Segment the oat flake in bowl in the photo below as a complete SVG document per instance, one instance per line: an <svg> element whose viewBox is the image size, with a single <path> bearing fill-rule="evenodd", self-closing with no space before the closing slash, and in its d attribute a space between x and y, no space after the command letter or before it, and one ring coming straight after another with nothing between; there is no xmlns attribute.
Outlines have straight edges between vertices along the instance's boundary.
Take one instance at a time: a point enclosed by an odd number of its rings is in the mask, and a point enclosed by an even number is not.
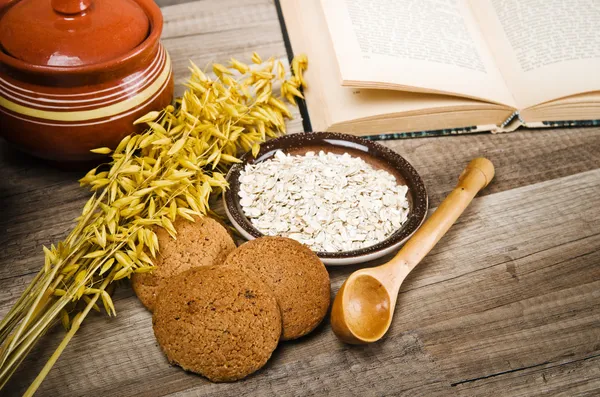
<svg viewBox="0 0 600 397"><path fill-rule="evenodd" d="M386 239L402 226L408 218L409 204L406 196L408 188L398 183L393 175L384 170L374 168L359 157L354 157L347 153L341 154L308 152L304 155L291 155L278 151L269 160L247 165L240 173L239 197L243 212L257 230L266 235L289 237L307 245L316 252L338 252L356 250L372 246Z"/></svg>

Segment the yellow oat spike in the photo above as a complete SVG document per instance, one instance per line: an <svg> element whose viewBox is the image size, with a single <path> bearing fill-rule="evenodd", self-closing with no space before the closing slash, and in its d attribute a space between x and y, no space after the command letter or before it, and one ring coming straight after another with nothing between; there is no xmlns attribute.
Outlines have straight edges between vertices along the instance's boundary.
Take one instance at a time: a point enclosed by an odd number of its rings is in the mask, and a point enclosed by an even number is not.
<svg viewBox="0 0 600 397"><path fill-rule="evenodd" d="M132 204L137 205L137 202L138 204L140 200L138 197L134 196L126 196L116 200L111 205L115 208L120 209L127 206Z"/></svg>
<svg viewBox="0 0 600 397"><path fill-rule="evenodd" d="M248 65L244 64L245 63L240 62L234 58L231 58L230 63L231 67L237 70L238 71L242 74L243 74L247 73L249 69Z"/></svg>
<svg viewBox="0 0 600 397"><path fill-rule="evenodd" d="M234 156L224 153L222 153L221 156L221 160L232 163L241 163L242 161Z"/></svg>
<svg viewBox="0 0 600 397"><path fill-rule="evenodd" d="M283 64L279 59L276 64L276 74L279 79L282 80L285 78L285 68Z"/></svg>
<svg viewBox="0 0 600 397"><path fill-rule="evenodd" d="M185 208L179 208L177 209L178 215L192 222L195 221L193 217L193 215L199 216L197 215L199 214L195 211Z"/></svg>
<svg viewBox="0 0 600 397"><path fill-rule="evenodd" d="M151 254L154 259L156 256L156 252L157 252L159 248L158 239L155 233L151 230L146 230L146 236L145 241L146 245L149 249Z"/></svg>
<svg viewBox="0 0 600 397"><path fill-rule="evenodd" d="M167 133L165 129L161 124L154 122L150 121L152 122L147 122L147 125L154 131L164 135L167 135Z"/></svg>
<svg viewBox="0 0 600 397"><path fill-rule="evenodd" d="M212 167L213 170L218 166L219 162L220 161L223 154L220 152L219 151L216 157L213 162Z"/></svg>
<svg viewBox="0 0 600 397"><path fill-rule="evenodd" d="M177 238L175 237L177 233L172 223L168 218L163 216L161 219L161 223L162 225L173 238Z"/></svg>
<svg viewBox="0 0 600 397"><path fill-rule="evenodd" d="M114 257L118 263L122 265L125 268L131 267L133 263L132 262L130 258L122 252L121 251L117 251L114 255Z"/></svg>
<svg viewBox="0 0 600 397"><path fill-rule="evenodd" d="M134 270L134 273L148 273L153 271L157 268L154 266L142 266L144 267L140 267Z"/></svg>
<svg viewBox="0 0 600 397"><path fill-rule="evenodd" d="M204 73L194 62L190 60L191 68L190 66L190 71L191 71L193 75L192 77L196 77L201 81L206 81L207 79L206 75Z"/></svg>
<svg viewBox="0 0 600 397"><path fill-rule="evenodd" d="M289 93L285 95L286 100L291 104L295 106L297 106L296 98L293 94Z"/></svg>
<svg viewBox="0 0 600 397"><path fill-rule="evenodd" d="M103 290L101 294L101 298L103 302L104 307L106 311L109 316L116 316L116 311L114 305L110 296L107 292ZM116 274L115 277L116 279Z"/></svg>
<svg viewBox="0 0 600 397"><path fill-rule="evenodd" d="M227 68L221 64L216 63L214 64L213 65L213 71L217 76L222 75L232 75L233 73Z"/></svg>
<svg viewBox="0 0 600 397"><path fill-rule="evenodd" d="M300 76L301 78L303 71L307 69L308 63L308 59L306 55L307 54L300 54L296 56L295 56L291 64L292 71L295 77L296 76Z"/></svg>
<svg viewBox="0 0 600 397"><path fill-rule="evenodd" d="M303 94L292 84L287 84L286 90L290 93L297 97L304 98Z"/></svg>
<svg viewBox="0 0 600 397"><path fill-rule="evenodd" d="M134 121L133 125L141 124L149 122L154 121L159 117L160 113L159 111L152 111Z"/></svg>
<svg viewBox="0 0 600 397"><path fill-rule="evenodd" d="M93 168L95 169L90 170L83 178L79 179L80 186L83 186L88 184L95 179L96 176L97 168ZM89 208L89 203L95 201L90 198L90 199L84 208L83 213L85 213L87 208L88 210Z"/></svg>
<svg viewBox="0 0 600 397"><path fill-rule="evenodd" d="M45 246L43 246L43 250L47 259L49 260L48 264L55 264L57 261L57 257L55 253L50 249L49 249Z"/></svg>
<svg viewBox="0 0 600 397"><path fill-rule="evenodd" d="M207 88L202 85L198 83L191 81L186 84L189 86L189 87L202 93L206 92Z"/></svg>
<svg viewBox="0 0 600 397"><path fill-rule="evenodd" d="M131 273L131 269L127 268L123 268L117 272L113 278L114 281L116 281L124 278L129 276Z"/></svg>
<svg viewBox="0 0 600 397"><path fill-rule="evenodd" d="M71 273L78 270L80 266L79 264L70 264L61 269L61 274L64 274L68 276Z"/></svg>
<svg viewBox="0 0 600 397"><path fill-rule="evenodd" d="M116 155L124 151L132 137L131 135L128 135L124 137L118 145L114 152Z"/></svg>
<svg viewBox="0 0 600 397"><path fill-rule="evenodd" d="M163 139L158 139L153 141L152 144L153 145L157 146L162 145L166 145L171 143L172 142L171 138L161 138Z"/></svg>
<svg viewBox="0 0 600 397"><path fill-rule="evenodd" d="M117 195L118 184L114 181L110 183L110 200L113 201L116 199Z"/></svg>
<svg viewBox="0 0 600 397"><path fill-rule="evenodd" d="M67 332L70 328L70 319L68 313L65 309L61 309L60 313L61 321L62 325Z"/></svg>
<svg viewBox="0 0 600 397"><path fill-rule="evenodd" d="M102 147L100 148L89 150L93 153L100 154L109 154L113 151L110 148L106 147Z"/></svg>
<svg viewBox="0 0 600 397"><path fill-rule="evenodd" d="M175 143L168 152L167 155L170 156L174 155L175 154L180 150L181 150L187 141L187 139L185 136L181 138L176 142Z"/></svg>
<svg viewBox="0 0 600 397"><path fill-rule="evenodd" d="M107 272L113 265L115 261L115 259L113 258L109 258L103 265L100 270L99 274L101 275Z"/></svg>
<svg viewBox="0 0 600 397"><path fill-rule="evenodd" d="M81 286L77 291L77 292L74 298L73 297L73 301L77 301L79 299L83 296L85 291L85 287L83 286Z"/></svg>
<svg viewBox="0 0 600 397"><path fill-rule="evenodd" d="M156 138L154 135L147 135L140 141L139 146L142 150L143 149L151 144Z"/></svg>
<svg viewBox="0 0 600 397"><path fill-rule="evenodd" d="M169 216L171 221L174 222L176 218L177 214L177 206L175 201L173 200L170 205L169 208Z"/></svg>
<svg viewBox="0 0 600 397"><path fill-rule="evenodd" d="M104 241L102 240L102 236L98 228L93 228L93 231L95 235L99 245L104 249L106 245L106 241Z"/></svg>
<svg viewBox="0 0 600 397"><path fill-rule="evenodd" d="M172 136L176 135L182 131L185 126L183 123L172 128L168 131L170 136Z"/></svg>
<svg viewBox="0 0 600 397"><path fill-rule="evenodd" d="M256 158L260 150L260 144L256 143L252 145L252 156Z"/></svg>
<svg viewBox="0 0 600 397"><path fill-rule="evenodd" d="M156 206L154 198L150 198L149 204L148 207L148 216L151 218L153 218L156 210Z"/></svg>
<svg viewBox="0 0 600 397"><path fill-rule="evenodd" d="M178 183L176 180L158 180L151 182L151 184L152 187L162 188L171 186Z"/></svg>
<svg viewBox="0 0 600 397"><path fill-rule="evenodd" d="M260 56L255 52L253 52L252 57L251 59L253 63L257 64L261 64L263 62Z"/></svg>
<svg viewBox="0 0 600 397"><path fill-rule="evenodd" d="M285 104L281 101L273 97L270 97L268 101L269 104L275 107L285 115L286 117L291 118L292 116L291 112L289 110Z"/></svg>
<svg viewBox="0 0 600 397"><path fill-rule="evenodd" d="M106 251L104 250L97 250L82 257L85 259L93 259L101 257L106 254Z"/></svg>
<svg viewBox="0 0 600 397"><path fill-rule="evenodd" d="M196 211L197 212L201 212L199 207L193 196L190 194L186 194L185 197L188 204L192 210Z"/></svg>

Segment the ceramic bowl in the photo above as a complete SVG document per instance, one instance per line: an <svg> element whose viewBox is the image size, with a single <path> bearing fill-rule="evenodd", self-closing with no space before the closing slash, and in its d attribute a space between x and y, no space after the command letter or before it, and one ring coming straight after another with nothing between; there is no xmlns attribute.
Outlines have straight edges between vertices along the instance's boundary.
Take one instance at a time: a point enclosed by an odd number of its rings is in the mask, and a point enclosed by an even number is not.
<svg viewBox="0 0 600 397"><path fill-rule="evenodd" d="M383 169L393 174L399 183L408 186L409 213L407 221L387 239L373 246L361 249L336 253L326 252L315 252L326 265L345 265L368 262L395 252L419 227L425 219L428 207L428 197L423 181L415 169L399 154L375 142L350 135L325 132L311 132L286 135L263 144L255 159L249 152L242 157L242 162L233 166L226 177L231 187L224 193L224 200L226 212L229 219L242 236L249 240L263 236L251 223L245 215L239 202L239 192L240 186L239 179L240 173L246 165L265 161L272 157L278 149L286 153L301 155L309 151L320 151L331 152L339 154L348 153L353 156L360 157L377 169Z"/></svg>
<svg viewBox="0 0 600 397"><path fill-rule="evenodd" d="M133 127L133 121L150 111L161 109L171 103L173 92L173 77L169 56L159 41L163 25L162 13L153 0L0 0L0 134L6 139L30 154L59 162L95 160L91 149L106 146L114 148L124 136L145 128L141 126Z"/></svg>

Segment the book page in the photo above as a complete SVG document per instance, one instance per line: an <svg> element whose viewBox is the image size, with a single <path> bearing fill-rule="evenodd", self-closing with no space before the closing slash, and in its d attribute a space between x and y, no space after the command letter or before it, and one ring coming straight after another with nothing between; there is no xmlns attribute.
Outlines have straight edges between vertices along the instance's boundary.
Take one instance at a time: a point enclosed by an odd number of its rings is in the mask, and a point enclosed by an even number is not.
<svg viewBox="0 0 600 397"><path fill-rule="evenodd" d="M488 124L504 120L511 110L505 106L493 104L465 98L388 90L359 89L341 86L339 82L339 75L331 42L322 38L328 34L319 0L280 0L294 54L306 53L309 60L309 66L305 74L308 85L304 92L313 130L327 130L333 125L363 119L371 120L396 115L406 116L422 114L431 115L462 110L497 112L502 116L481 121ZM452 125L447 125L443 128L472 125L478 121L471 117ZM431 125L430 129L439 127Z"/></svg>
<svg viewBox="0 0 600 397"><path fill-rule="evenodd" d="M548 101L580 93L600 90L600 3L596 0L471 0L470 4L486 40L495 56L496 62L516 102L518 108L526 108Z"/></svg>
<svg viewBox="0 0 600 397"><path fill-rule="evenodd" d="M465 0L320 0L344 85L398 89L417 92L421 91L454 94L514 106L514 101L475 22L472 12Z"/></svg>

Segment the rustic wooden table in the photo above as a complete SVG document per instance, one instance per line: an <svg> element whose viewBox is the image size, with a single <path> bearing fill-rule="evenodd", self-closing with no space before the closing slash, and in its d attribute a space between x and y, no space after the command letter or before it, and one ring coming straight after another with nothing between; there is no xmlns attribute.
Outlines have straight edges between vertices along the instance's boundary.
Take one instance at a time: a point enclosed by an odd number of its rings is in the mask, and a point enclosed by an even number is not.
<svg viewBox="0 0 600 397"><path fill-rule="evenodd" d="M214 384L169 365L156 344L151 327L151 316L126 287L115 295L118 317L110 319L98 314L90 316L39 390L39 396L180 396L333 395L380 396L384 395L467 396L600 395L600 128L523 131L502 135L481 135L390 141L383 143L405 156L424 177L434 209L451 189L459 173L471 158L484 155L496 163L496 180L479 196L442 241L403 284L393 324L385 339L375 345L355 347L342 344L334 337L327 320L310 336L280 346L265 368L246 380L230 384ZM83 173L59 171L0 143L0 317L5 314L44 261L41 248L66 236L89 194L76 183ZM161 0L165 15L164 43L172 56L179 93L189 57L201 66L211 61L225 62L231 55L247 61L252 51L286 58L274 4L269 0L203 0L199 1ZM31 382L65 331L57 327L35 350L0 395L18 395ZM333 293L355 268L330 268ZM293 131L302 130L298 119L288 126Z"/></svg>

